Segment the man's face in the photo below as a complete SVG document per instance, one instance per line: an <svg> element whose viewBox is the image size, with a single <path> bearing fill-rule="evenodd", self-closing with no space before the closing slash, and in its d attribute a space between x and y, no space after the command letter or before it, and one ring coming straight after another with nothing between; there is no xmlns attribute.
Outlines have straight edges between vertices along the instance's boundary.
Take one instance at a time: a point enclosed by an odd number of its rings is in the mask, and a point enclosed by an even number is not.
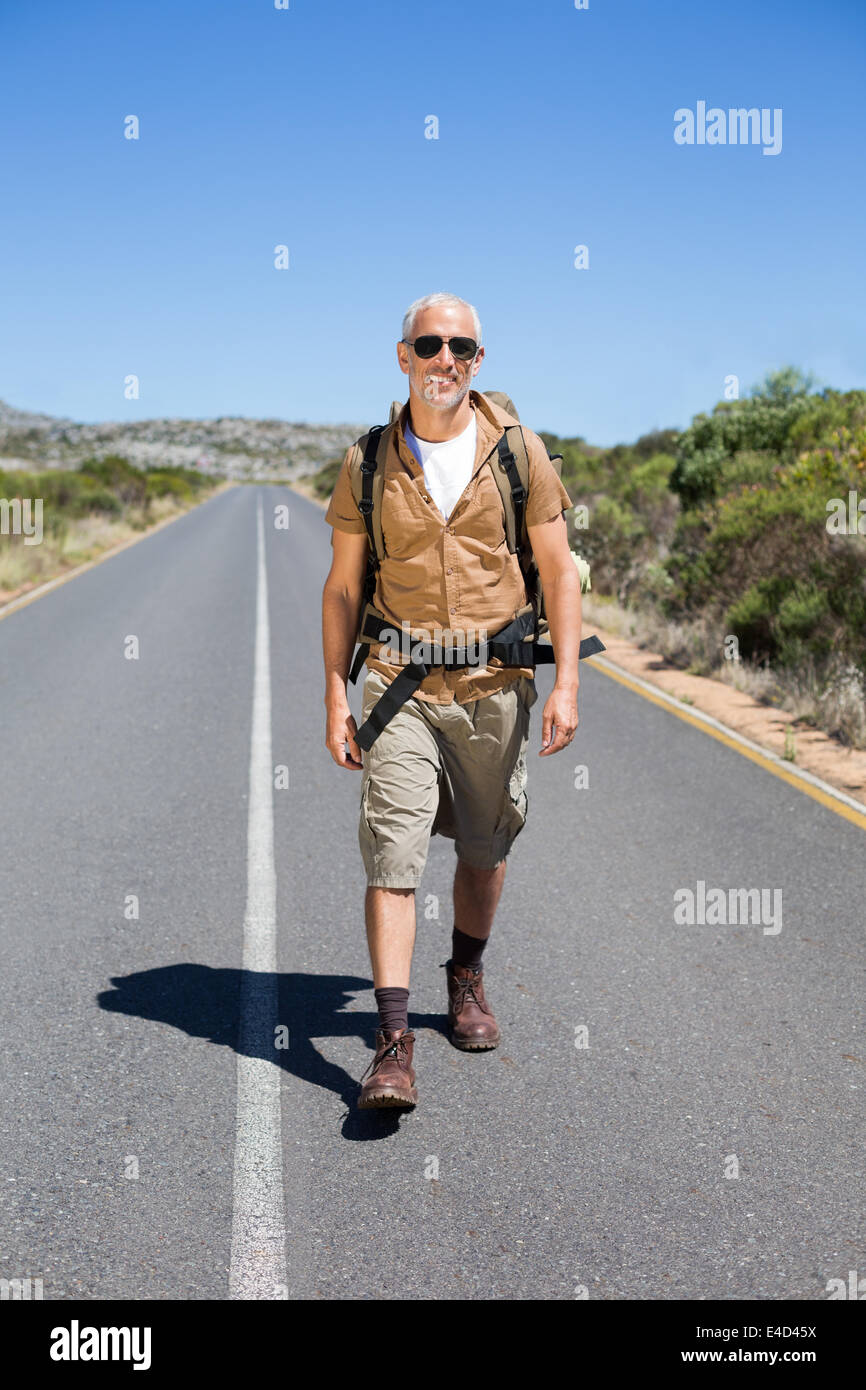
<svg viewBox="0 0 866 1390"><path fill-rule="evenodd" d="M434 409L451 409L463 399L480 367L485 351L481 347L471 362L460 361L452 355L449 343L444 343L434 358L420 359L412 348L403 343L397 345L398 358L401 369L409 378L410 394L416 396ZM411 333L412 340L425 335L433 334L445 339L460 336L476 339L471 312L459 305L438 305L422 310L416 317Z"/></svg>

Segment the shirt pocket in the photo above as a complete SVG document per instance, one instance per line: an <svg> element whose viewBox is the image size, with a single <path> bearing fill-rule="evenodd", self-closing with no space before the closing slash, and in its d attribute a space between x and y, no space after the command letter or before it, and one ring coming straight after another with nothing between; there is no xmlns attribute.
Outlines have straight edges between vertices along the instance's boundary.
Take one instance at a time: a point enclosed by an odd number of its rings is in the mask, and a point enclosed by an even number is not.
<svg viewBox="0 0 866 1390"><path fill-rule="evenodd" d="M439 529L428 505L410 482L398 478L387 481L384 491L382 505L382 529L386 553L394 559L408 559L420 554L432 544Z"/></svg>
<svg viewBox="0 0 866 1390"><path fill-rule="evenodd" d="M502 499L494 481L482 471L477 481L476 490L471 502L456 524L457 531L478 555L482 565L486 568L497 568L501 566L507 553L507 547Z"/></svg>

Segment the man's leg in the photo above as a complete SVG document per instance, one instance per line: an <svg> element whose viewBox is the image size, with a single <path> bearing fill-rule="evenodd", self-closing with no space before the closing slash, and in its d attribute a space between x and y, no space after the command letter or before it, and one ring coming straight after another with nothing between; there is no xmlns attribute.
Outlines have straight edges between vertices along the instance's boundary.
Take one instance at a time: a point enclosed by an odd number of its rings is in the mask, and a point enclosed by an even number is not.
<svg viewBox="0 0 866 1390"><path fill-rule="evenodd" d="M499 1045L500 1031L484 993L482 959L504 884L507 852L526 820L525 757L529 725L529 710L536 697L533 682L521 680L499 692L453 712L455 721L462 720L451 743L443 751L458 827L455 846L459 860L454 882L454 924L451 959L447 963L450 1039L460 1050L483 1050Z"/></svg>
<svg viewBox="0 0 866 1390"><path fill-rule="evenodd" d="M451 1042L462 1050L485 1050L495 1047L500 1040L499 1028L484 995L482 957L491 929L505 879L506 863L504 859L492 869L480 869L458 859L453 891L454 915L451 958L447 963L446 973L449 997L449 1024Z"/></svg>
<svg viewBox="0 0 866 1390"><path fill-rule="evenodd" d="M365 903L366 927L380 1026L377 1036L377 1047L370 1075L363 1086L358 1102L361 1108L414 1104L417 1099L413 1062L414 1036L408 1029L408 1005L410 970L416 929L414 889L394 889L372 886L367 888Z"/></svg>
<svg viewBox="0 0 866 1390"><path fill-rule="evenodd" d="M391 889L372 886L366 890L365 913L367 938L381 1028L389 1032L408 1029L408 1006L410 974L416 929L415 889Z"/></svg>
<svg viewBox="0 0 866 1390"><path fill-rule="evenodd" d="M408 1029L408 991L415 934L415 890L423 872L438 799L438 754L435 737L418 702L413 700L399 710L364 757L359 838L368 883L365 901L365 920L379 1019L374 1060L363 1079L359 1107L415 1104L417 1097L413 1060L415 1035ZM365 687L363 705L364 718L385 685L382 679L369 672Z"/></svg>
<svg viewBox="0 0 866 1390"><path fill-rule="evenodd" d="M478 869L458 859L453 888L454 926L452 941L452 960L459 965L480 965L481 956L491 931L496 910L504 883L507 861L503 859L494 869Z"/></svg>
<svg viewBox="0 0 866 1390"><path fill-rule="evenodd" d="M367 887L365 901L365 914L367 938L375 988L394 987L409 989L411 963L416 933L415 890Z"/></svg>

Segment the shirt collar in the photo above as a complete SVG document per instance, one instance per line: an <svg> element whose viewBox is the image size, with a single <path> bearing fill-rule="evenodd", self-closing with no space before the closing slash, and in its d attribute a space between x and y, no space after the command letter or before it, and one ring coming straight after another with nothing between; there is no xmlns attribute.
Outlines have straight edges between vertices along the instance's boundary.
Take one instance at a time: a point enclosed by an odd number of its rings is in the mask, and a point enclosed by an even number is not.
<svg viewBox="0 0 866 1390"><path fill-rule="evenodd" d="M476 443L476 456L473 468L473 474L490 453L498 440L504 432L504 425L498 422L491 405L481 393L470 388L469 395L471 404L475 412L477 432ZM399 458L417 476L423 476L423 472L414 453L409 447L405 439L404 429L409 420L409 399L404 403L397 420L397 427L392 438Z"/></svg>

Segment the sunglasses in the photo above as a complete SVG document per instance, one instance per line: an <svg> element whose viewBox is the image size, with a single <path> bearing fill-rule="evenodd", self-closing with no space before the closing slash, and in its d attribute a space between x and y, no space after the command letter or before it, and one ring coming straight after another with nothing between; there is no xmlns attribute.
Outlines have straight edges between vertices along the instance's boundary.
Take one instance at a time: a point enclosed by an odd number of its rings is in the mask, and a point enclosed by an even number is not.
<svg viewBox="0 0 866 1390"><path fill-rule="evenodd" d="M401 340L407 345L413 348L418 358L427 359L434 357L440 350L444 343L448 343L452 354L457 359L463 361L471 361L476 355L480 347L472 338L461 336L446 338L436 335L423 335L418 337L412 343L408 340Z"/></svg>

